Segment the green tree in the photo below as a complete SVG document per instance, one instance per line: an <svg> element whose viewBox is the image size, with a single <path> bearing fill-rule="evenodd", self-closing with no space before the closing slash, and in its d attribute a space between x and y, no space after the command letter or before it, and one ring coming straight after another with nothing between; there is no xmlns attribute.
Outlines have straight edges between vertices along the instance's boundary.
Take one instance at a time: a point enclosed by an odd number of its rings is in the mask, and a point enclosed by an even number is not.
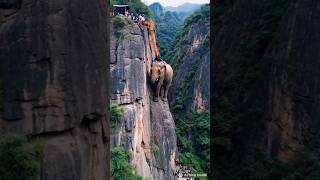
<svg viewBox="0 0 320 180"><path fill-rule="evenodd" d="M110 119L111 123L111 133L113 133L115 129L117 124L121 119L121 118L123 115L123 109L120 105L114 104L113 103L110 107L110 111L111 117Z"/></svg>
<svg viewBox="0 0 320 180"><path fill-rule="evenodd" d="M8 134L0 133L0 180L34 180L39 175L40 169L40 164L42 156L42 149L40 145L37 145L30 142L23 136Z"/></svg>
<svg viewBox="0 0 320 180"><path fill-rule="evenodd" d="M115 147L111 149L111 179L114 180L142 180L142 177L136 175L135 172L135 168L130 162L131 157L131 153L125 151L123 147Z"/></svg>
<svg viewBox="0 0 320 180"><path fill-rule="evenodd" d="M140 0L112 0L110 1L111 5L120 4L125 4L129 6L129 11L133 13L142 14L144 14L147 18L151 18L152 16L152 14L148 6L145 4Z"/></svg>
<svg viewBox="0 0 320 180"><path fill-rule="evenodd" d="M111 115L111 121L114 122L118 122L121 118L123 115L123 110L121 106L116 104L112 104L110 109Z"/></svg>

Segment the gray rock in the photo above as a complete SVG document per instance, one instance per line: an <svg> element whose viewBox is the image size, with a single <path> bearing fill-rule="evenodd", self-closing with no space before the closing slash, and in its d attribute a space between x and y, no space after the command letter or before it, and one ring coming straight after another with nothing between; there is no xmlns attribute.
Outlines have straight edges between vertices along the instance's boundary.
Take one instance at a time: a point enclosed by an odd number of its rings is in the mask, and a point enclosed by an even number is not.
<svg viewBox="0 0 320 180"><path fill-rule="evenodd" d="M108 168L106 163L108 146L106 140L107 133L105 114L107 106L107 81L108 77L107 64L106 21L105 4L98 0L94 0L89 3L82 0L76 1L68 1L58 0L54 1L38 0L23 1L19 0L0 1L0 53L1 65L0 70L2 97L2 107L0 125L14 131L43 139L44 145L44 154L45 158L42 165L43 172L41 176L43 180L59 180L66 179L70 180L107 179Z"/></svg>
<svg viewBox="0 0 320 180"><path fill-rule="evenodd" d="M111 55L111 72L112 86L111 103L122 105L124 114L120 125L112 136L113 145L116 146L123 144L127 151L131 150L133 153L132 163L136 166L137 174L145 177L149 177L153 179L162 180L174 179L173 172L176 168L173 160L175 157L177 148L176 144L175 127L174 122L167 103L159 102L156 103L152 101L153 92L151 86L148 82L148 71L150 64L143 61L147 59L151 60L151 49L149 36L146 28L140 28L136 25L131 25L131 27L125 27L122 39L117 44L115 36L111 37L111 48L115 54Z"/></svg>

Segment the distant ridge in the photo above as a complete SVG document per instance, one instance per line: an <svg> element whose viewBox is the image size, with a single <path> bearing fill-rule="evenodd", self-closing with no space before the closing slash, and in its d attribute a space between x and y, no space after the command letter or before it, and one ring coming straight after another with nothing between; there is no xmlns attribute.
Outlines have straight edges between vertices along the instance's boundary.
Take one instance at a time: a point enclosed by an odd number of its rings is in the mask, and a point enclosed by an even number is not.
<svg viewBox="0 0 320 180"><path fill-rule="evenodd" d="M157 3L154 3L150 5L149 6L149 7L154 14L155 15L158 17L161 17L159 16L163 15L164 9L162 5L160 3L156 2Z"/></svg>
<svg viewBox="0 0 320 180"><path fill-rule="evenodd" d="M167 11L169 11L183 12L187 13L191 12L200 8L203 4L189 3L185 3L181 5L176 7L168 6L167 6L163 8Z"/></svg>

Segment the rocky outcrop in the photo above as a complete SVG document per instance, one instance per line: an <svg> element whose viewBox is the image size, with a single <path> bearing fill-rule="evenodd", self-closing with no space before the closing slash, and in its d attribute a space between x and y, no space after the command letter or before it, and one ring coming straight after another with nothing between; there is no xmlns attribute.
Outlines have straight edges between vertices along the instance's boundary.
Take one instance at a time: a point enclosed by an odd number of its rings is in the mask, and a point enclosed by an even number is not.
<svg viewBox="0 0 320 180"><path fill-rule="evenodd" d="M136 166L137 174L146 177L159 180L174 179L173 173L175 169L174 159L176 158L176 146L175 125L167 103L161 101L157 102L152 101L154 91L148 80L148 72L150 68L150 61L152 60L151 45L151 40L148 34L146 27L140 27L133 24L129 24L122 29L122 36L118 39L114 34L111 38L111 62L110 66L112 83L111 103L120 105L123 109L123 116L120 122L117 126L114 133L111 138L113 147L123 145L127 151L133 151L132 163ZM113 27L111 34L116 31Z"/></svg>
<svg viewBox="0 0 320 180"><path fill-rule="evenodd" d="M37 1L10 0L0 2L0 45L2 106L0 127L42 140L44 147L44 158L41 169L41 180L61 180L66 179L70 180L107 179L108 166L107 159L108 145L105 113L107 106L107 72L106 13L105 9L106 5L104 1L97 0L86 2L82 0L76 1L47 1L43 0Z"/></svg>
<svg viewBox="0 0 320 180"><path fill-rule="evenodd" d="M210 29L209 24L210 20L209 16L205 16L202 14L201 18L190 18L189 23L184 26L182 31L180 32L179 39L176 39L175 50L165 58L169 60L175 70L173 82L170 94L170 100L173 104L177 104L179 96L184 99L184 110L191 109L194 111L202 111L205 109L210 109L209 97L210 95L210 75L210 47L209 49L210 41Z"/></svg>
<svg viewBox="0 0 320 180"><path fill-rule="evenodd" d="M216 161L215 167L218 168L219 163L230 160L236 164L240 162L239 167L249 167L258 162L262 165L261 158L257 154L264 154L270 159L276 158L283 161L289 161L294 158L297 153L301 152L306 148L312 148L318 155L319 137L319 99L319 60L320 52L316 50L320 48L318 18L320 14L320 2L311 0L301 1L296 0L290 1L255 1L237 0L224 3L218 2L216 8L220 10L216 15L216 29L213 52L214 56L213 76L214 84L214 100L216 127L222 127L230 117L234 117L231 131L226 132L218 128L214 130L217 140L227 136L231 137L232 148L223 148L221 144L217 144L215 153L217 157L226 157ZM258 173L254 170L249 171L248 168L243 170L248 180ZM223 169L216 169L217 179L224 179L221 173Z"/></svg>

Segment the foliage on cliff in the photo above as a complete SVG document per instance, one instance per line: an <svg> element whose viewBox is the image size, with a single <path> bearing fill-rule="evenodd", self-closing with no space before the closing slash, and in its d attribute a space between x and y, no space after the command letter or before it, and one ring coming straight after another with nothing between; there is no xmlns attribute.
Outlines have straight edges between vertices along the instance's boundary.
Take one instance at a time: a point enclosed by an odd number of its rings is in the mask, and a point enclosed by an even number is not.
<svg viewBox="0 0 320 180"><path fill-rule="evenodd" d="M33 180L37 178L40 172L40 164L42 157L42 146L30 142L23 136L15 135L4 133L0 133L0 180Z"/></svg>
<svg viewBox="0 0 320 180"><path fill-rule="evenodd" d="M121 106L114 104L113 103L110 107L110 112L111 116L110 120L111 124L110 129L111 129L111 133L113 133L117 125L120 121L122 116L123 116L123 110Z"/></svg>
<svg viewBox="0 0 320 180"><path fill-rule="evenodd" d="M209 83L207 82L200 82L197 76L200 72L201 66L204 62L205 57L209 52L209 40L210 36L208 31L203 32L202 28L195 32L193 26L200 24L209 28L210 9L209 5L203 5L200 10L196 11L192 14L184 21L182 29L176 34L173 45L175 45L166 56L165 59L172 64L174 71L175 69L174 84L174 88L178 88L171 91L170 108L174 116L176 126L176 130L181 163L194 172L209 172L209 145L210 140L209 136L210 128L210 114L208 110L204 110L203 112L198 112L193 108L189 107L191 106L194 94L192 93L196 83ZM192 41L194 40L189 37L199 37L200 33L203 38L199 46L191 55L187 55L192 47ZM184 69L180 70L183 63L184 65ZM180 79L176 79L179 73Z"/></svg>
<svg viewBox="0 0 320 180"><path fill-rule="evenodd" d="M155 3L149 6L151 10L153 13L153 17L155 21L156 27L156 32L157 44L160 51L161 57L165 57L169 50L171 50L174 46L173 41L175 36L179 31L183 22L176 12L166 11L164 11L162 6L158 3Z"/></svg>
<svg viewBox="0 0 320 180"><path fill-rule="evenodd" d="M189 111L185 116L183 112L178 114L174 113L176 122L176 129L178 144L180 155L179 157L182 164L187 166L192 172L208 172L209 163L210 161L209 157L210 151L209 152L210 146L210 136L209 132L210 128L210 113L207 111L199 113L200 112L193 112Z"/></svg>
<svg viewBox="0 0 320 180"><path fill-rule="evenodd" d="M110 166L111 170L111 174L110 178L113 180L121 180L125 179L132 180L138 180L142 179L142 178L136 175L135 172L135 168L130 162L132 156L130 152L125 151L124 147L120 146L118 147L113 147L111 150L111 161ZM112 104L110 108L111 120L111 133L113 133L117 125L121 119L123 115L123 110L121 106L114 104Z"/></svg>
<svg viewBox="0 0 320 180"><path fill-rule="evenodd" d="M236 144L234 134L242 121L246 120L241 107L242 105L238 102L243 102L242 99L248 96L249 91L246 90L250 84L255 84L256 80L262 78L263 74L261 65L264 63L259 62L267 47L271 42L272 38L276 37L276 32L278 28L279 22L286 8L284 1L276 1L275 0L266 2L261 7L260 17L248 29L241 37L240 46L240 59L241 63L239 72L238 72L236 81L231 81L220 84L217 84L216 88L214 106L216 110L215 111L214 118L216 122L215 129L215 136L213 140L213 144L215 148L216 157L216 161L219 165L219 171L224 179L228 179L233 174L237 174L246 171L241 165L237 165L236 157L241 155L239 154L234 154L236 151ZM250 116L255 119L256 127L261 127L261 123L259 124L263 119L262 113L263 105L262 99L256 98L254 102L251 102L249 107L245 106L250 109ZM220 4L216 5L217 11L222 8L226 9L225 4ZM220 18L224 15L216 14L218 20ZM229 164L225 162L233 162L234 166Z"/></svg>
<svg viewBox="0 0 320 180"><path fill-rule="evenodd" d="M143 14L147 17L149 18L152 17L152 14L148 6L144 4L141 0L110 0L111 5L120 4L125 4L129 6L129 11L130 13Z"/></svg>
<svg viewBox="0 0 320 180"><path fill-rule="evenodd" d="M111 180L142 180L142 177L136 175L135 172L135 167L130 163L131 155L132 157L131 153L125 151L123 147L115 147L111 149Z"/></svg>
<svg viewBox="0 0 320 180"><path fill-rule="evenodd" d="M174 47L170 49L167 53L164 58L165 59L169 62L174 65L178 65L174 69L178 68L179 64L182 64L181 60L183 59L187 52L183 52L179 54L176 52L188 50L186 49L182 49L182 47L186 44L190 44L190 40L186 39L187 34L190 29L190 25L197 22L202 21L203 23L202 25L209 27L210 23L210 6L211 5L207 4L202 6L201 7L201 8L193 13L185 19L185 20L182 25L182 27L176 35L172 43ZM204 52L209 52L210 48L210 32L208 31L207 33L208 35L204 43L201 48L198 52L201 52L198 54L203 56Z"/></svg>
<svg viewBox="0 0 320 180"><path fill-rule="evenodd" d="M238 17L244 20L241 25L241 34L238 38L239 45L227 43L234 54L222 54L227 59L219 62L222 68L215 72L214 77L214 112L213 116L215 124L214 125L213 153L215 158L213 168L214 178L227 180L242 179L259 179L263 180L276 179L287 180L310 179L319 179L320 175L319 167L319 156L314 147L307 147L301 152L297 152L293 158L287 161L282 161L276 157L266 153L266 149L261 147L262 145L257 142L265 143L265 139L261 138L268 127L266 125L269 120L263 112L267 112L266 98L262 94L268 94L263 91L270 91L270 85L265 85L264 81L271 81L266 79L269 62L263 61L264 57L274 44L279 43L279 32L281 29L281 23L287 12L288 4L288 0L283 0L279 1L275 0L264 0L257 3L252 3L257 11L253 11L259 16L249 17ZM215 33L219 33L224 30L224 43L231 32L226 29L221 27L234 23L235 29L239 27L235 19L224 19L231 11L240 12L232 8L234 1L216 1L213 11L214 13L214 25ZM227 61L228 57L235 54L237 59L230 62ZM273 61L277 61L273 57L269 57ZM243 137L244 133L249 136ZM260 88L257 92L257 87Z"/></svg>

